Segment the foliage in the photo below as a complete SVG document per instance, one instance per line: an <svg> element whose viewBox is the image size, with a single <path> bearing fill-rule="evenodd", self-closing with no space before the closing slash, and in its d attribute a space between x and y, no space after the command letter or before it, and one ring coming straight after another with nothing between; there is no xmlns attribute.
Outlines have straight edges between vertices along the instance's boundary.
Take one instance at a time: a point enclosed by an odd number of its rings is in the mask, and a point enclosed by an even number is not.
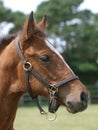
<svg viewBox="0 0 98 130"><path fill-rule="evenodd" d="M16 12L12 12L12 10L5 7L2 1L0 1L0 24L4 22L6 22L6 24L11 23L15 24L14 25L12 29L11 28L10 32L16 32L20 30L22 26L24 21L25 21L26 15L23 13L18 11Z"/></svg>

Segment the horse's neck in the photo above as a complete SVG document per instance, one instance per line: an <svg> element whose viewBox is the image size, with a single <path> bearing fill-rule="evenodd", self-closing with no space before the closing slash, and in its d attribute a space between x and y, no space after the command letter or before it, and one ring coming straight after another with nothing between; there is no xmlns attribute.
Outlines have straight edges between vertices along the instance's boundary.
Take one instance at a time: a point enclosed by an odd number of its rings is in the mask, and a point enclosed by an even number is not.
<svg viewBox="0 0 98 130"><path fill-rule="evenodd" d="M1 54L0 57L0 130L13 130L13 123L15 116L19 100L22 94L22 93L19 89L19 84L17 78L17 68L16 70L18 63L18 59L16 58L17 52L14 45L13 44L9 44Z"/></svg>
<svg viewBox="0 0 98 130"><path fill-rule="evenodd" d="M21 95L20 94L16 94L16 96L13 92L12 94L8 94L8 96L3 99L2 100L0 106L0 130L13 130L13 123L16 115L17 105L18 107L18 102L20 98Z"/></svg>

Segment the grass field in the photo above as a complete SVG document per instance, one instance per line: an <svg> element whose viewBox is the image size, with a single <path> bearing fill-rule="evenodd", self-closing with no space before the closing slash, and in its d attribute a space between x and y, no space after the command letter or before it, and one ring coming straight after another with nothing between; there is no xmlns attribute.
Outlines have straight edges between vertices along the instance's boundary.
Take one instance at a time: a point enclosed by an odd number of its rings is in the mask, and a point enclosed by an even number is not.
<svg viewBox="0 0 98 130"><path fill-rule="evenodd" d="M61 109L60 107L57 113L57 119L55 121L51 122L48 121L44 115L40 115L39 111L38 111L37 107L19 107L17 113L17 115L15 121L15 125L14 123L15 130L98 130L98 105L89 105L86 111L76 114L71 114L67 112L65 108L61 107Z"/></svg>

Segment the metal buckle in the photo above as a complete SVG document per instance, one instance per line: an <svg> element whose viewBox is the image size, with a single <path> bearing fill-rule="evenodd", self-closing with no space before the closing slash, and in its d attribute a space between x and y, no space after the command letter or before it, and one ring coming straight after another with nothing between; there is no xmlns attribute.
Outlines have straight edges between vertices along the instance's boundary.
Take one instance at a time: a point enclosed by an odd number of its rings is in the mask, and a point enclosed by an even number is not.
<svg viewBox="0 0 98 130"><path fill-rule="evenodd" d="M52 86L51 84L49 89L50 97L50 104L52 100L54 98L56 98L56 94L58 91L58 89L55 85L54 83Z"/></svg>
<svg viewBox="0 0 98 130"><path fill-rule="evenodd" d="M52 85L51 83L50 86L49 90L50 92L54 92L57 93L58 91L58 89L55 84Z"/></svg>
<svg viewBox="0 0 98 130"><path fill-rule="evenodd" d="M31 63L29 62L27 62L23 64L23 67L25 71L29 71L32 67Z"/></svg>

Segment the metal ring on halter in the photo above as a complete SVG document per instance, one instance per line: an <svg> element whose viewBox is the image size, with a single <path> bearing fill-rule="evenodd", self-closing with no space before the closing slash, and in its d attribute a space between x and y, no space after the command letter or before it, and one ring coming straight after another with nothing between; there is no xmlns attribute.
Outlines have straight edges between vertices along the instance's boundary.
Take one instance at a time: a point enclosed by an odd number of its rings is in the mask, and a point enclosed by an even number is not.
<svg viewBox="0 0 98 130"><path fill-rule="evenodd" d="M29 71L32 67L31 63L29 62L27 62L23 64L23 67L25 71Z"/></svg>
<svg viewBox="0 0 98 130"><path fill-rule="evenodd" d="M41 112L42 115L45 115L48 121L53 121L57 118L57 114L55 113L45 112Z"/></svg>
<svg viewBox="0 0 98 130"><path fill-rule="evenodd" d="M57 118L57 114L55 113L53 113L47 112L46 117L48 121L53 121Z"/></svg>

